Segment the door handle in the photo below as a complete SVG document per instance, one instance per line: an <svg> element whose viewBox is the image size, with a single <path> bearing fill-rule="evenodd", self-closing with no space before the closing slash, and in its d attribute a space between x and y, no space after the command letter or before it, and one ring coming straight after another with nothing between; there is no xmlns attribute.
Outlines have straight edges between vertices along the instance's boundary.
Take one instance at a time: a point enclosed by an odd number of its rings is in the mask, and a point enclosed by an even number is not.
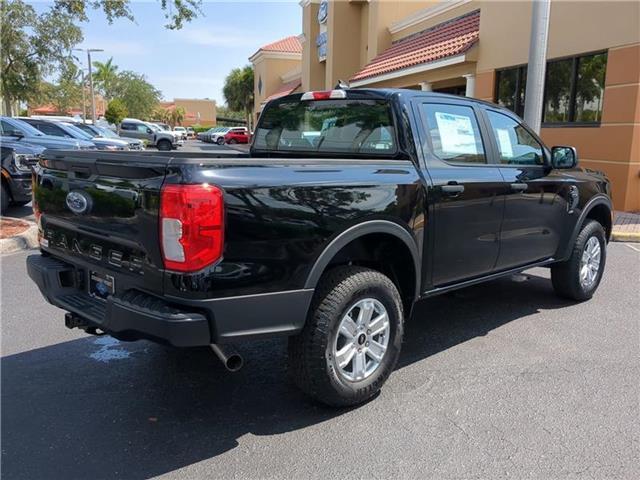
<svg viewBox="0 0 640 480"><path fill-rule="evenodd" d="M442 185L441 188L442 192L450 196L457 196L464 192L464 185L460 185L456 183L450 183L446 185Z"/></svg>
<svg viewBox="0 0 640 480"><path fill-rule="evenodd" d="M517 192L523 192L527 190L528 186L526 183L511 183L510 186L512 191Z"/></svg>

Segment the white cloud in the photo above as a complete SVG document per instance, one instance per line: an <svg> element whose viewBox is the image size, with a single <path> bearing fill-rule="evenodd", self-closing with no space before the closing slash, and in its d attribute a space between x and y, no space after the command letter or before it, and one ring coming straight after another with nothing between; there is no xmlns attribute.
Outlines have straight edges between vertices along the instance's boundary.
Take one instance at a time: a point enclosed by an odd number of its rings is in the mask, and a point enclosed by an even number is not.
<svg viewBox="0 0 640 480"><path fill-rule="evenodd" d="M184 41L191 44L201 46L250 47L254 47L258 48L261 44L261 39L249 34L245 31L226 28L215 27L215 31L209 29L196 27L192 28L187 27L179 33Z"/></svg>

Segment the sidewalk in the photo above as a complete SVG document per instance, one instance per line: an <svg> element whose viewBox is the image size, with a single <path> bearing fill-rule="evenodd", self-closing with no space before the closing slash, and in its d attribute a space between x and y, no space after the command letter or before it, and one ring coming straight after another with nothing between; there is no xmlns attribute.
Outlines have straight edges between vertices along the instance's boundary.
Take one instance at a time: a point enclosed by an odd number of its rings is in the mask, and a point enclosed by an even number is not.
<svg viewBox="0 0 640 480"><path fill-rule="evenodd" d="M35 248L37 245L37 227L34 222L8 217L0 217L0 254L10 253L25 249Z"/></svg>
<svg viewBox="0 0 640 480"><path fill-rule="evenodd" d="M614 223L612 231L612 241L635 242L640 242L640 213L620 212L614 212Z"/></svg>

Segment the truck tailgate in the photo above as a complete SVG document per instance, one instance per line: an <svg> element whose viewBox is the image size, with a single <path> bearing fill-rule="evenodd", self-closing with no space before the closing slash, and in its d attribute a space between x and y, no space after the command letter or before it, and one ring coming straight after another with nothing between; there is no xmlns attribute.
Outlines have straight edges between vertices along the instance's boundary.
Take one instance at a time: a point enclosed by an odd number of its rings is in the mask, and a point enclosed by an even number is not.
<svg viewBox="0 0 640 480"><path fill-rule="evenodd" d="M162 260L158 239L158 213L160 192L171 157L158 155L87 152L48 152L35 170L34 187L34 208L40 219L42 249L80 266L88 283L93 272L99 275L118 273L116 290L123 291L132 287L162 294Z"/></svg>

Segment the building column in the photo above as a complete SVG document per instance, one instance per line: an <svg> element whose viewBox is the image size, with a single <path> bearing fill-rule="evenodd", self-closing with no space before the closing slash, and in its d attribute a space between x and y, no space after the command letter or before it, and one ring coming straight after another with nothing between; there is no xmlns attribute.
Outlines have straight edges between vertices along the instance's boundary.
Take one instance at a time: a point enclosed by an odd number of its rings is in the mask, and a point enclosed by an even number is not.
<svg viewBox="0 0 640 480"><path fill-rule="evenodd" d="M431 92L432 90L432 84L429 82L420 82L420 84L419 84L422 91L426 91Z"/></svg>
<svg viewBox="0 0 640 480"><path fill-rule="evenodd" d="M463 76L466 80L466 89L465 96L468 97L474 97L475 93L475 74L468 74Z"/></svg>

